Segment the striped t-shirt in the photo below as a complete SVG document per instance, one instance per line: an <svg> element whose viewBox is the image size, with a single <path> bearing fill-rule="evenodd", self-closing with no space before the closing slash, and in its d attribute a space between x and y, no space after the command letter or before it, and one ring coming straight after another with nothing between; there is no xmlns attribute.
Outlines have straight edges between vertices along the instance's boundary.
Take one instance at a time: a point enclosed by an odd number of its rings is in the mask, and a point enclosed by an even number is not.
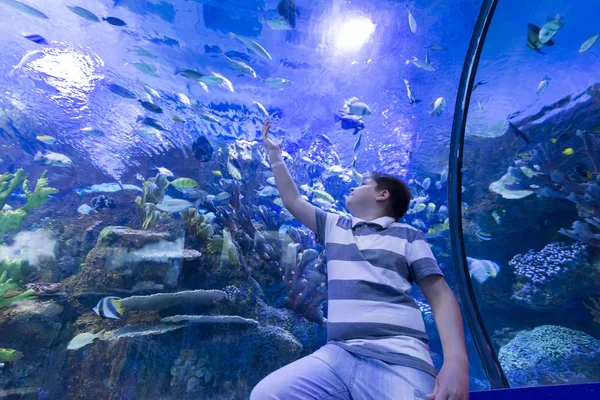
<svg viewBox="0 0 600 400"><path fill-rule="evenodd" d="M411 295L411 283L432 274L443 275L422 232L409 225L395 222L392 217L382 217L372 221L365 221L355 217L349 219L316 208L317 236L320 243L325 246L328 280L328 342L339 346L350 352L379 359L386 362L416 368L435 376L436 372L429 351L428 338L420 309Z"/></svg>

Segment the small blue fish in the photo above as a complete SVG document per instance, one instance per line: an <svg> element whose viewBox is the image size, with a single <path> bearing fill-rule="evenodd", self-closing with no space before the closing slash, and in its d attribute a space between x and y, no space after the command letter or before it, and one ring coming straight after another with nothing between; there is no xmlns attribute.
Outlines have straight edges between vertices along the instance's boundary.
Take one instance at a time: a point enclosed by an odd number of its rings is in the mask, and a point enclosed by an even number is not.
<svg viewBox="0 0 600 400"><path fill-rule="evenodd" d="M112 17L108 17L106 18L101 18L105 21L110 24L114 26L118 26L119 27L128 25L124 21L118 18Z"/></svg>
<svg viewBox="0 0 600 400"><path fill-rule="evenodd" d="M362 135L363 134L361 134L358 139L354 145L353 150L355 153L359 148L361 143Z"/></svg>
<svg viewBox="0 0 600 400"><path fill-rule="evenodd" d="M77 6L67 6L68 9L81 17L93 22L100 22L100 19L94 14L88 10L84 8Z"/></svg>
<svg viewBox="0 0 600 400"><path fill-rule="evenodd" d="M25 38L38 44L47 45L49 44L44 37L41 36L36 34L31 34L29 35L24 35Z"/></svg>
<svg viewBox="0 0 600 400"><path fill-rule="evenodd" d="M341 121L341 128L345 130L350 130L354 129L353 135L355 135L361 130L365 128L365 126L361 118L357 116L348 114L340 110L340 111L334 113L334 118L336 122Z"/></svg>
<svg viewBox="0 0 600 400"><path fill-rule="evenodd" d="M125 88L117 84L109 84L107 87L110 91L122 97L130 99L137 99L136 95L132 92Z"/></svg>

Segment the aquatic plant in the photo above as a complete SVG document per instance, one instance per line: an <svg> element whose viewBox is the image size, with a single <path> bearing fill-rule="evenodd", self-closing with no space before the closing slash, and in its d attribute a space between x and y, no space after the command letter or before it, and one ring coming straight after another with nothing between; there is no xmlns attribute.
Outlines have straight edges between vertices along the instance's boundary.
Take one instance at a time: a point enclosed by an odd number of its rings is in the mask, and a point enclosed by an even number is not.
<svg viewBox="0 0 600 400"><path fill-rule="evenodd" d="M23 169L19 169L14 175L8 172L0 175L0 235L20 229L25 219L26 214L41 206L51 199L46 196L58 193L58 189L48 187L47 170L42 174L38 180L33 192L30 192L28 176ZM24 206L15 210L4 208L9 196L20 187L21 187L26 197L27 201Z"/></svg>
<svg viewBox="0 0 600 400"><path fill-rule="evenodd" d="M315 235L310 231L305 229L301 229L292 227L287 227L287 233L294 242L300 245L300 250L301 252L311 248L317 248L317 243Z"/></svg>
<svg viewBox="0 0 600 400"><path fill-rule="evenodd" d="M322 310L322 304L327 298L327 291L325 265L322 261L318 259L318 253L313 249L306 250L298 256L299 244L289 244L283 253L282 262L283 270L284 274L282 278L287 292L286 300L290 308L297 313L303 316L309 321L324 325L325 321Z"/></svg>
<svg viewBox="0 0 600 400"><path fill-rule="evenodd" d="M18 289L18 285L14 284L12 278L7 278L7 273L5 270L0 277L0 308L5 307L17 301L23 300L27 300L35 298L35 292L32 290L28 290L18 295L6 298L7 292Z"/></svg>
<svg viewBox="0 0 600 400"><path fill-rule="evenodd" d="M564 301L570 299L572 295L571 291L576 287L579 293L584 293L588 290L593 291L593 286L587 287L585 282L581 282L581 276L586 274L593 275L593 267L587 261L587 246L579 241L570 245L563 243L551 243L538 252L531 250L525 254L518 254L508 263L513 269L516 276L516 282L513 286L513 292L512 299L522 304L535 309L543 309L552 308Z"/></svg>

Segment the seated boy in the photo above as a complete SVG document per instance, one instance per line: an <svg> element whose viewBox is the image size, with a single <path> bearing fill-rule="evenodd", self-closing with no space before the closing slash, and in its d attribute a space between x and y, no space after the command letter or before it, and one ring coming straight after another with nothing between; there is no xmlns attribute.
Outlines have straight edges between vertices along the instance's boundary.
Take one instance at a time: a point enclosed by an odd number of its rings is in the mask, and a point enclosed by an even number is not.
<svg viewBox="0 0 600 400"><path fill-rule="evenodd" d="M312 354L287 365L265 377L252 391L250 400L278 399L287 400L329 399L380 400L388 399L403 400L421 399L448 400L468 400L468 366L461 315L455 296L447 284L421 231L409 225L396 222L407 212L410 200L410 191L402 181L392 176L376 173L367 174L358 188L352 188L345 205L354 217L346 218L320 210L303 199L282 159L279 144L269 133L270 123L266 122L262 131L263 142L269 154L277 187L284 205L295 218L314 232L325 248L328 276L328 343ZM424 322L419 308L410 294L412 280L417 282L431 307L443 346L444 364L437 375L430 356Z"/></svg>

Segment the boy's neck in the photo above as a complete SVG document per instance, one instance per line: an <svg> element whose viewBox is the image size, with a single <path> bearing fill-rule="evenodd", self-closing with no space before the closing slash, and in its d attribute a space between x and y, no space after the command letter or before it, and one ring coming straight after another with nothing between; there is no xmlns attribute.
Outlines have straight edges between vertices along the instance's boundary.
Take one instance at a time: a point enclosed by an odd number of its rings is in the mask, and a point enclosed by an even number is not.
<svg viewBox="0 0 600 400"><path fill-rule="evenodd" d="M379 218L389 216L382 211L375 211L373 212L369 212L353 215L355 217L365 221L371 221L375 220Z"/></svg>

